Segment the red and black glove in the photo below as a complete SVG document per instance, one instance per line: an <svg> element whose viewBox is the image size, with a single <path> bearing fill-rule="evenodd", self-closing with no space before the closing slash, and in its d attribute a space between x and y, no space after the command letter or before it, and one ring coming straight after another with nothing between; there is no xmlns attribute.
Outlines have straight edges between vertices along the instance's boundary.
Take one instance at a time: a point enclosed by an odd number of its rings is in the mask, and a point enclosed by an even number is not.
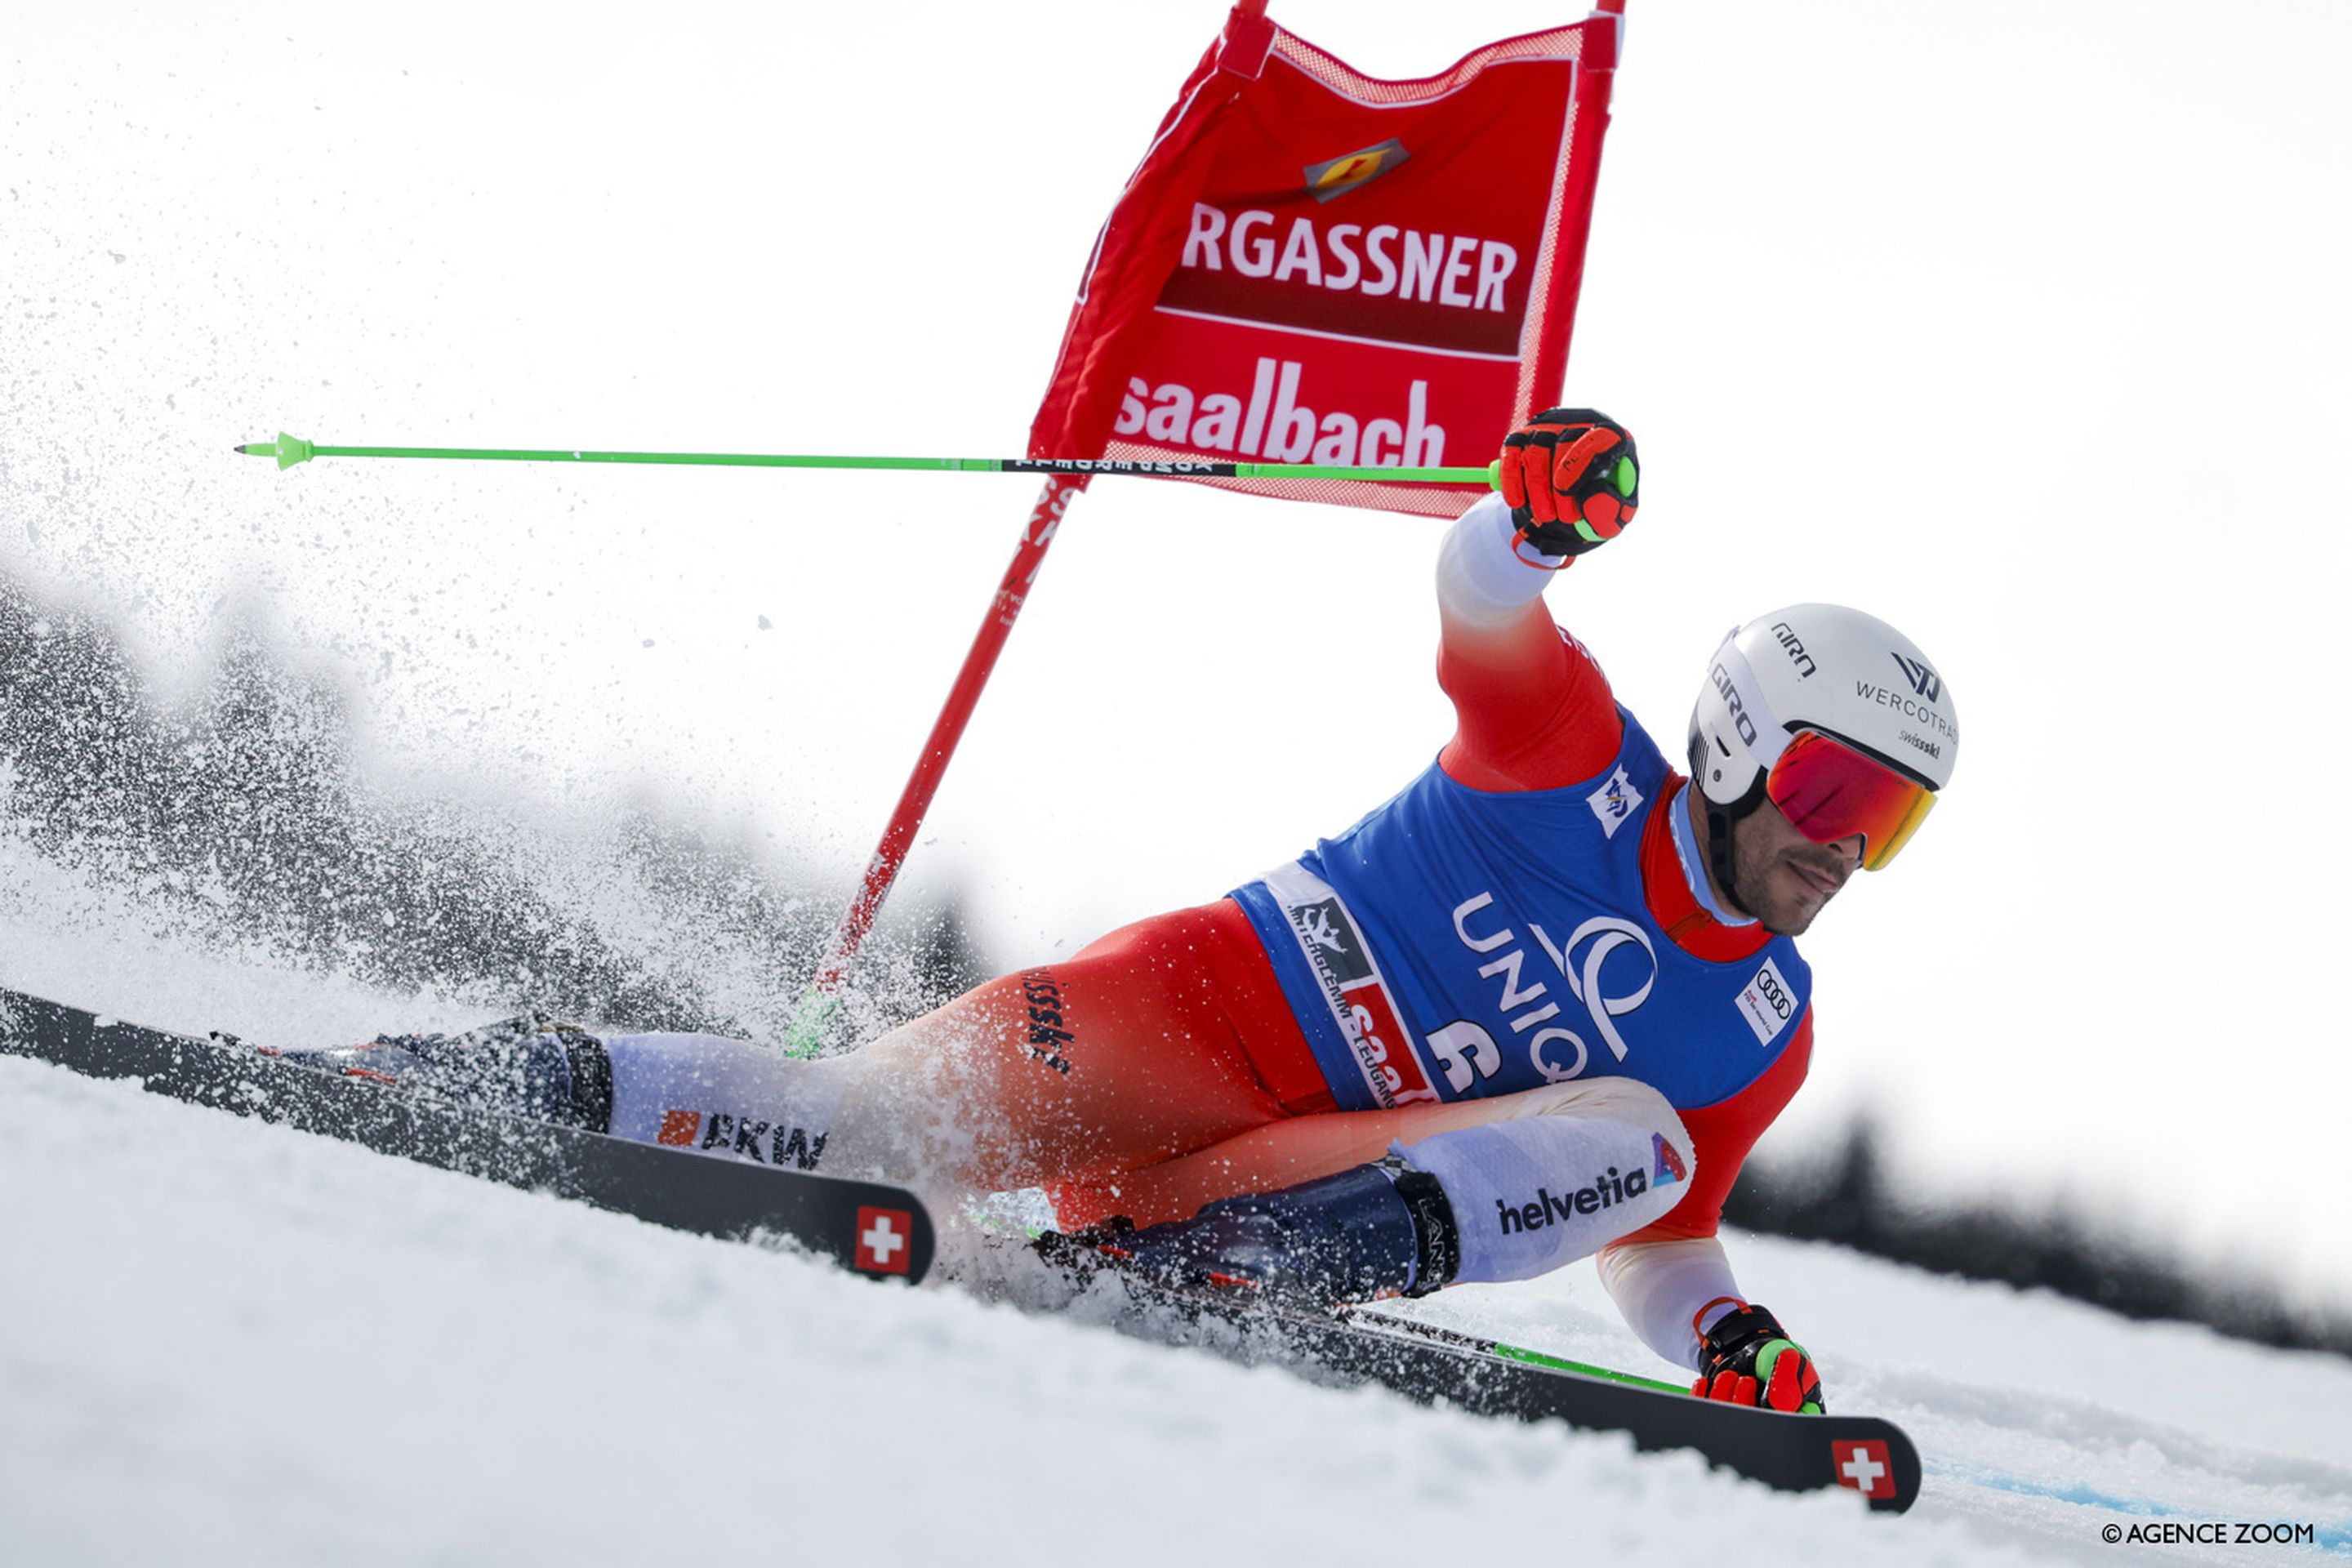
<svg viewBox="0 0 2352 1568"><path fill-rule="evenodd" d="M1820 1413L1825 1409L1817 1372L1807 1352L1788 1338L1774 1316L1763 1308L1744 1304L1717 1321L1704 1335L1700 1374L1691 1392L1701 1397L1784 1411Z"/></svg>
<svg viewBox="0 0 2352 1568"><path fill-rule="evenodd" d="M1633 518L1638 501L1639 471L1634 442L1624 427L1594 410L1557 408L1542 412L1507 438L1499 467L1499 488L1521 536L1543 554L1562 559L1580 554L1616 536Z"/></svg>

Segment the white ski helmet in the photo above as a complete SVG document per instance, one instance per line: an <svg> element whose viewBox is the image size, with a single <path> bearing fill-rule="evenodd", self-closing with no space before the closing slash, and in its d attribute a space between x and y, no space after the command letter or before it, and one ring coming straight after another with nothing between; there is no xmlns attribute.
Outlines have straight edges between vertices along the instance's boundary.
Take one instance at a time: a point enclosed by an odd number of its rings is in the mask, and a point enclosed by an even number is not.
<svg viewBox="0 0 2352 1568"><path fill-rule="evenodd" d="M1957 753L1957 719L1949 690L1917 646L1883 620L1843 606L1806 603L1769 613L1731 632L1719 647L1693 711L1688 736L1691 774L1708 810L1711 859L1727 888L1729 826L1771 797L1818 843L1864 832L1865 866L1875 870L1891 859L1950 778ZM1880 771L1831 758L1833 748L1799 739L1810 732L1877 764ZM1851 768L1845 777L1824 775L1817 763ZM1816 769L1811 782L1790 776L1806 765Z"/></svg>

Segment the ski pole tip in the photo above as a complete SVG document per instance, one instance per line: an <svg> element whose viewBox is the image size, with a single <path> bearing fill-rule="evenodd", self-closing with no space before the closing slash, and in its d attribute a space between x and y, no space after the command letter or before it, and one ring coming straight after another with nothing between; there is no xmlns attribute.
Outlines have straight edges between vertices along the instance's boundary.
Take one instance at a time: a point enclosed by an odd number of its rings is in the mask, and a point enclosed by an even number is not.
<svg viewBox="0 0 2352 1568"><path fill-rule="evenodd" d="M274 457L280 471L297 464L310 460L313 455L313 443L281 431L275 441L242 444L234 447L238 454Z"/></svg>

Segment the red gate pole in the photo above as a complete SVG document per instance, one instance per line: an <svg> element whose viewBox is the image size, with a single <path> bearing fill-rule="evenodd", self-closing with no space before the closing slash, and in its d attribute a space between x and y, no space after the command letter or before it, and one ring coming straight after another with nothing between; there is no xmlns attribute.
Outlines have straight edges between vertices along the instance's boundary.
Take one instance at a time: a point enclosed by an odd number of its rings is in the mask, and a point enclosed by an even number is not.
<svg viewBox="0 0 2352 1568"><path fill-rule="evenodd" d="M1073 497L1086 487L1088 476L1049 476L1024 529L1019 544L871 858L857 895L844 913L794 1025L789 1047L793 1055L814 1055L828 1001L836 992L893 884Z"/></svg>

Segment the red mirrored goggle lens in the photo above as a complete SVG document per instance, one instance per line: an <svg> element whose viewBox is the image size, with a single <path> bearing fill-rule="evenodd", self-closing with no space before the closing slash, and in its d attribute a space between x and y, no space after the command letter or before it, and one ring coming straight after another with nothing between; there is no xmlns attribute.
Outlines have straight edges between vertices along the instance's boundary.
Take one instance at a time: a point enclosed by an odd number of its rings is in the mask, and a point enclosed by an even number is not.
<svg viewBox="0 0 2352 1568"><path fill-rule="evenodd" d="M1798 830L1812 842L1829 844L1859 833L1864 837L1864 867L1877 870L1892 860L1935 805L1935 792L1826 734L1810 731L1798 732L1769 773L1767 794Z"/></svg>

